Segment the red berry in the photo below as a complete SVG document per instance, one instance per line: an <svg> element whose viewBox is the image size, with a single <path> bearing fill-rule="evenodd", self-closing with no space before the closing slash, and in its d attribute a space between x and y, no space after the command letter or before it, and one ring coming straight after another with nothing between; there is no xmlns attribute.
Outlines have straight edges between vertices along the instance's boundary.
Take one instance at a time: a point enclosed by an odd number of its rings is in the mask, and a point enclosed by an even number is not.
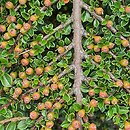
<svg viewBox="0 0 130 130"><path fill-rule="evenodd" d="M65 51L64 47L58 47L58 53L61 54L65 52Z"/></svg>
<svg viewBox="0 0 130 130"><path fill-rule="evenodd" d="M107 53L109 52L109 48L106 46L104 46L101 48L102 52Z"/></svg>
<svg viewBox="0 0 130 130"><path fill-rule="evenodd" d="M71 124L68 128L68 130L76 130Z"/></svg>
<svg viewBox="0 0 130 130"><path fill-rule="evenodd" d="M128 6L125 7L125 12L128 13L130 13L130 7Z"/></svg>
<svg viewBox="0 0 130 130"><path fill-rule="evenodd" d="M45 72L48 72L52 70L52 67L50 66L46 66L44 69Z"/></svg>
<svg viewBox="0 0 130 130"><path fill-rule="evenodd" d="M95 43L101 42L99 41L102 39L101 36L93 36Z"/></svg>
<svg viewBox="0 0 130 130"><path fill-rule="evenodd" d="M125 120L124 126L124 130L130 130L130 122L126 121Z"/></svg>
<svg viewBox="0 0 130 130"><path fill-rule="evenodd" d="M5 41L1 42L0 47L0 48L5 49L7 45L7 43L8 42Z"/></svg>
<svg viewBox="0 0 130 130"><path fill-rule="evenodd" d="M51 1L49 0L45 0L44 3L45 6L51 6Z"/></svg>
<svg viewBox="0 0 130 130"><path fill-rule="evenodd" d="M59 102L57 102L53 105L55 109L59 109L58 110L62 108L62 104Z"/></svg>
<svg viewBox="0 0 130 130"><path fill-rule="evenodd" d="M94 61L98 63L102 62L101 61L101 56L99 55L95 55L94 57Z"/></svg>
<svg viewBox="0 0 130 130"><path fill-rule="evenodd" d="M39 17L35 14L30 17L30 21L34 21L33 22L37 20L38 18Z"/></svg>
<svg viewBox="0 0 130 130"><path fill-rule="evenodd" d="M113 43L109 43L109 47L108 45L109 49L112 49L113 48L115 44Z"/></svg>
<svg viewBox="0 0 130 130"><path fill-rule="evenodd" d="M121 40L121 42L124 47L128 47L129 45L129 41L127 40Z"/></svg>
<svg viewBox="0 0 130 130"><path fill-rule="evenodd" d="M45 87L42 93L44 96L48 96L49 94L49 87Z"/></svg>
<svg viewBox="0 0 130 130"><path fill-rule="evenodd" d="M94 44L90 44L86 47L90 50L92 50L94 48Z"/></svg>
<svg viewBox="0 0 130 130"><path fill-rule="evenodd" d="M11 23L16 22L16 17L14 16L8 16L7 19L7 23Z"/></svg>
<svg viewBox="0 0 130 130"><path fill-rule="evenodd" d="M16 30L15 29L11 29L10 31L9 29L9 34L11 37L15 37L16 35Z"/></svg>

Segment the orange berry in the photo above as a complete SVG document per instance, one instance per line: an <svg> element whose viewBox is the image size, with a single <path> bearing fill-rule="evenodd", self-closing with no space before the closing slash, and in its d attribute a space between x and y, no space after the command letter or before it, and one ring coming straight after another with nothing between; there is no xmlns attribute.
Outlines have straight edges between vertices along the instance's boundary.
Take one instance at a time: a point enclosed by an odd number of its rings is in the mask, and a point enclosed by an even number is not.
<svg viewBox="0 0 130 130"><path fill-rule="evenodd" d="M0 32L2 32L2 33L6 31L6 26L1 24L0 25Z"/></svg>
<svg viewBox="0 0 130 130"><path fill-rule="evenodd" d="M35 57L35 50L30 49L32 50L29 51L29 55L33 57L34 55Z"/></svg>
<svg viewBox="0 0 130 130"><path fill-rule="evenodd" d="M39 43L37 42L39 41L32 41L30 44L30 45L32 48Z"/></svg>
<svg viewBox="0 0 130 130"><path fill-rule="evenodd" d="M82 118L85 116L85 110L84 109L80 109L82 110L78 111L78 116Z"/></svg>
<svg viewBox="0 0 130 130"><path fill-rule="evenodd" d="M38 103L37 109L38 108L39 110L43 110L45 107L44 103Z"/></svg>
<svg viewBox="0 0 130 130"><path fill-rule="evenodd" d="M127 81L123 81L123 87L126 89L130 89L130 83Z"/></svg>
<svg viewBox="0 0 130 130"><path fill-rule="evenodd" d="M46 101L45 103L45 107L48 109L51 109L52 107L52 103L50 101Z"/></svg>
<svg viewBox="0 0 130 130"><path fill-rule="evenodd" d="M27 0L19 0L19 4L23 5L26 4Z"/></svg>
<svg viewBox="0 0 130 130"><path fill-rule="evenodd" d="M88 96L92 96L91 97L95 95L95 93L94 89L89 89L88 94L90 95Z"/></svg>
<svg viewBox="0 0 130 130"><path fill-rule="evenodd" d="M29 56L29 54L28 53L24 53L23 56L24 58L28 58Z"/></svg>
<svg viewBox="0 0 130 130"><path fill-rule="evenodd" d="M111 102L114 106L115 105L118 103L118 99L115 97L113 97Z"/></svg>
<svg viewBox="0 0 130 130"><path fill-rule="evenodd" d="M30 21L34 21L33 22L37 20L38 18L39 17L35 14L30 17Z"/></svg>
<svg viewBox="0 0 130 130"><path fill-rule="evenodd" d="M54 112L49 112L47 115L48 120L54 120L55 116L54 117Z"/></svg>
<svg viewBox="0 0 130 130"><path fill-rule="evenodd" d="M33 69L30 67L26 69L26 74L28 75L32 75L33 73Z"/></svg>
<svg viewBox="0 0 130 130"><path fill-rule="evenodd" d="M101 38L102 40L101 36L93 36L94 40L95 44L96 43L100 42Z"/></svg>
<svg viewBox="0 0 130 130"><path fill-rule="evenodd" d="M15 37L16 35L16 30L15 29L11 29L10 31L9 29L9 34L11 37Z"/></svg>
<svg viewBox="0 0 130 130"><path fill-rule="evenodd" d="M65 52L65 51L64 47L58 47L58 53L61 54Z"/></svg>
<svg viewBox="0 0 130 130"><path fill-rule="evenodd" d="M42 93L44 96L48 96L49 94L49 87L45 87Z"/></svg>
<svg viewBox="0 0 130 130"><path fill-rule="evenodd" d="M19 72L19 78L24 79L26 78L26 73L24 72Z"/></svg>
<svg viewBox="0 0 130 130"><path fill-rule="evenodd" d="M94 57L94 61L98 63L102 62L101 61L101 56L99 55L95 55Z"/></svg>
<svg viewBox="0 0 130 130"><path fill-rule="evenodd" d="M27 104L31 101L31 97L29 96L25 96L23 99L24 103Z"/></svg>
<svg viewBox="0 0 130 130"><path fill-rule="evenodd" d="M4 41L2 42L1 43L0 48L5 49L7 45L7 43L8 42Z"/></svg>
<svg viewBox="0 0 130 130"><path fill-rule="evenodd" d="M113 24L114 23L110 20L108 20L106 26L109 28L111 28Z"/></svg>
<svg viewBox="0 0 130 130"><path fill-rule="evenodd" d="M15 91L14 90L15 94L20 95L22 93L22 89L19 87L14 89L16 90Z"/></svg>
<svg viewBox="0 0 130 130"><path fill-rule="evenodd" d="M94 9L96 10L95 11L97 15L103 15L103 11L104 13L103 8L99 7Z"/></svg>
<svg viewBox="0 0 130 130"><path fill-rule="evenodd" d="M61 91L63 89L64 85L62 83L58 82L58 87Z"/></svg>
<svg viewBox="0 0 130 130"><path fill-rule="evenodd" d="M13 79L15 79L17 76L17 72L11 72L10 75L12 78Z"/></svg>
<svg viewBox="0 0 130 130"><path fill-rule="evenodd" d="M115 83L116 86L122 87L123 85L123 84L122 80L120 80L118 79Z"/></svg>
<svg viewBox="0 0 130 130"><path fill-rule="evenodd" d="M121 66L125 67L128 66L129 63L127 59L122 59L120 62Z"/></svg>
<svg viewBox="0 0 130 130"><path fill-rule="evenodd" d="M86 47L90 50L92 50L94 48L94 44L90 44Z"/></svg>
<svg viewBox="0 0 130 130"><path fill-rule="evenodd" d="M4 39L5 40L9 40L11 37L8 32L6 33L5 33L3 37Z"/></svg>
<svg viewBox="0 0 130 130"><path fill-rule="evenodd" d="M65 4L69 3L69 0L62 0L64 1L64 5Z"/></svg>
<svg viewBox="0 0 130 130"><path fill-rule="evenodd" d="M109 48L106 46L104 46L101 48L102 52L107 53L109 52Z"/></svg>
<svg viewBox="0 0 130 130"><path fill-rule="evenodd" d="M77 129L80 128L81 124L80 121L76 120L73 120L72 122L72 126Z"/></svg>
<svg viewBox="0 0 130 130"><path fill-rule="evenodd" d="M101 98L105 98L109 96L108 95L105 91L100 91L99 94L100 99Z"/></svg>
<svg viewBox="0 0 130 130"><path fill-rule="evenodd" d="M23 27L27 32L31 27L32 26L28 23L24 23L23 26Z"/></svg>
<svg viewBox="0 0 130 130"><path fill-rule="evenodd" d="M130 130L130 122L126 121L125 120L124 126L124 130Z"/></svg>
<svg viewBox="0 0 130 130"><path fill-rule="evenodd" d="M14 49L14 52L19 53L23 52L22 51L22 50L19 46L18 44Z"/></svg>
<svg viewBox="0 0 130 130"><path fill-rule="evenodd" d="M56 75L55 74L52 78L52 82L55 83L59 82L58 81L58 76Z"/></svg>
<svg viewBox="0 0 130 130"><path fill-rule="evenodd" d="M62 104L59 102L57 102L53 105L55 109L59 109L58 110L62 108Z"/></svg>
<svg viewBox="0 0 130 130"><path fill-rule="evenodd" d="M20 33L24 34L28 31L27 30L26 31L23 27L20 29Z"/></svg>
<svg viewBox="0 0 130 130"><path fill-rule="evenodd" d="M121 45L122 43L123 47L128 47L129 45L129 41L127 40L121 40Z"/></svg>
<svg viewBox="0 0 130 130"><path fill-rule="evenodd" d="M26 80L28 79L23 79L22 86L24 88L28 88L30 84L30 81Z"/></svg>
<svg viewBox="0 0 130 130"><path fill-rule="evenodd" d="M43 72L43 68L41 67L37 67L35 70L35 71L37 75L41 75Z"/></svg>
<svg viewBox="0 0 130 130"><path fill-rule="evenodd" d="M17 28L15 29L19 29L18 30L22 28L22 25L18 23L15 27Z"/></svg>
<svg viewBox="0 0 130 130"><path fill-rule="evenodd" d="M58 89L58 85L56 84L51 84L51 87L53 91L57 90Z"/></svg>
<svg viewBox="0 0 130 130"><path fill-rule="evenodd" d="M52 70L52 67L50 66L46 66L44 69L45 72L48 72Z"/></svg>
<svg viewBox="0 0 130 130"><path fill-rule="evenodd" d="M6 2L5 6L7 9L11 9L15 7L14 6L12 2L8 1L9 2Z"/></svg>
<svg viewBox="0 0 130 130"><path fill-rule="evenodd" d="M125 7L125 12L128 13L130 13L130 7L128 6Z"/></svg>
<svg viewBox="0 0 130 130"><path fill-rule="evenodd" d="M11 23L16 22L16 17L14 16L7 16L7 23Z"/></svg>
<svg viewBox="0 0 130 130"><path fill-rule="evenodd" d="M68 128L68 130L76 130L71 124Z"/></svg>
<svg viewBox="0 0 130 130"><path fill-rule="evenodd" d="M54 126L54 122L52 121L47 121L46 124L47 129L48 128L52 128Z"/></svg>
<svg viewBox="0 0 130 130"><path fill-rule="evenodd" d="M113 48L115 44L113 43L109 43L109 47L108 45L109 49L112 49Z"/></svg>
<svg viewBox="0 0 130 130"><path fill-rule="evenodd" d="M44 0L44 5L48 7L49 6L51 6L51 1L49 0Z"/></svg>
<svg viewBox="0 0 130 130"><path fill-rule="evenodd" d="M18 95L15 93L13 93L13 98L16 99L17 99L19 95Z"/></svg>
<svg viewBox="0 0 130 130"><path fill-rule="evenodd" d="M93 123L91 123L88 128L88 130L96 130L97 129L95 124Z"/></svg>
<svg viewBox="0 0 130 130"><path fill-rule="evenodd" d="M23 66L27 66L29 64L29 60L27 59L23 59L22 58L21 63Z"/></svg>
<svg viewBox="0 0 130 130"><path fill-rule="evenodd" d="M30 114L30 118L33 120L34 120L38 118L38 112L34 111L33 110Z"/></svg>
<svg viewBox="0 0 130 130"><path fill-rule="evenodd" d="M104 104L108 104L109 105L110 104L110 100L107 98L104 99Z"/></svg>
<svg viewBox="0 0 130 130"><path fill-rule="evenodd" d="M90 104L90 107L97 107L98 101L94 99L92 99L89 104Z"/></svg>
<svg viewBox="0 0 130 130"><path fill-rule="evenodd" d="M95 52L99 52L100 50L101 49L97 46L99 45L94 45L94 50Z"/></svg>
<svg viewBox="0 0 130 130"><path fill-rule="evenodd" d="M40 93L39 92L35 92L32 94L32 98L35 100L38 100L40 97Z"/></svg>

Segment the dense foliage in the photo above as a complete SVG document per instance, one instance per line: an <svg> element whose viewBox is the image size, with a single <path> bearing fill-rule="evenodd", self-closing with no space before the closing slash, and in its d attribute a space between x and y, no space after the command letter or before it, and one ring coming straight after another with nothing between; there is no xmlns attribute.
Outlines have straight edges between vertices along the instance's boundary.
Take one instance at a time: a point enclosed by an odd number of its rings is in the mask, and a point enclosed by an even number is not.
<svg viewBox="0 0 130 130"><path fill-rule="evenodd" d="M78 4L81 4L82 12L81 16L82 26L80 31L82 32L82 70L82 85L78 91L81 91L82 102L79 104L75 99L80 98L75 95L74 79L75 72L74 57L75 48L73 48L75 42L73 39L74 30L73 25L74 20L73 15L73 1L65 0L9 0L1 0L0 7L0 130L66 130L64 129L73 130L79 129L90 130L130 130L130 59L130 25L130 0L85 0Z"/></svg>

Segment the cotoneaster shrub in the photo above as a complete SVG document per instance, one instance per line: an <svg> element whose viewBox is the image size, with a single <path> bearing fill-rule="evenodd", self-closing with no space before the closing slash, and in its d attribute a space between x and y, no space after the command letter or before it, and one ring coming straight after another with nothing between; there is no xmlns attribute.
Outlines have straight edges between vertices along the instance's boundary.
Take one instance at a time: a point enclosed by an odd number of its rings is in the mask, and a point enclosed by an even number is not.
<svg viewBox="0 0 130 130"><path fill-rule="evenodd" d="M0 130L77 130L130 130L130 48L130 28L129 24L130 12L130 0L76 0L71 1L67 0L1 0L0 7Z"/></svg>

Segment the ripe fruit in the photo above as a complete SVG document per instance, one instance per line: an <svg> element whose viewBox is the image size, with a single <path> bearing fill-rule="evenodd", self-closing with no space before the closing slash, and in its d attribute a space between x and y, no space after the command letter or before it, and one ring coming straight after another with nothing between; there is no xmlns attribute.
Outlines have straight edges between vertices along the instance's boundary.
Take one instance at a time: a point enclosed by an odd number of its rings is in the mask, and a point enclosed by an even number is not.
<svg viewBox="0 0 130 130"><path fill-rule="evenodd" d="M130 122L126 121L125 120L124 126L124 130L130 130Z"/></svg>
<svg viewBox="0 0 130 130"><path fill-rule="evenodd" d="M99 94L100 99L101 98L105 98L109 96L108 95L105 91L100 91Z"/></svg>
<svg viewBox="0 0 130 130"><path fill-rule="evenodd" d="M125 12L128 13L130 13L130 7L128 6L125 7Z"/></svg>
<svg viewBox="0 0 130 130"><path fill-rule="evenodd" d="M32 41L30 44L30 45L32 48L39 43L37 42L39 41Z"/></svg>
<svg viewBox="0 0 130 130"><path fill-rule="evenodd" d="M90 50L92 50L94 48L94 44L90 44L86 47Z"/></svg>
<svg viewBox="0 0 130 130"><path fill-rule="evenodd" d="M88 128L88 130L96 130L97 129L95 124L93 123L91 123Z"/></svg>
<svg viewBox="0 0 130 130"><path fill-rule="evenodd" d="M110 20L108 20L106 26L109 28L111 28L113 24L114 23Z"/></svg>
<svg viewBox="0 0 130 130"><path fill-rule="evenodd" d="M88 118L89 117L85 116L84 115L83 120L85 123L88 122Z"/></svg>
<svg viewBox="0 0 130 130"><path fill-rule="evenodd" d="M54 112L49 112L47 115L48 120L54 120L55 116L54 118Z"/></svg>
<svg viewBox="0 0 130 130"><path fill-rule="evenodd" d="M24 72L19 72L19 78L24 79L26 78L26 73Z"/></svg>
<svg viewBox="0 0 130 130"><path fill-rule="evenodd" d="M88 96L92 96L91 97L95 95L95 93L94 89L89 89L88 94L90 95Z"/></svg>
<svg viewBox="0 0 130 130"><path fill-rule="evenodd" d="M25 34L27 30L26 31L23 27L20 29L20 33Z"/></svg>
<svg viewBox="0 0 130 130"><path fill-rule="evenodd" d="M95 55L94 57L94 61L98 63L102 62L101 61L101 56L99 55Z"/></svg>
<svg viewBox="0 0 130 130"><path fill-rule="evenodd" d="M100 42L101 38L102 40L101 36L93 36L94 40L95 44L96 43Z"/></svg>
<svg viewBox="0 0 130 130"><path fill-rule="evenodd" d="M65 52L65 51L64 47L58 47L58 53L61 54Z"/></svg>
<svg viewBox="0 0 130 130"><path fill-rule="evenodd" d="M43 72L43 68L41 67L37 67L35 70L35 71L37 75L41 75Z"/></svg>
<svg viewBox="0 0 130 130"><path fill-rule="evenodd" d="M127 81L123 81L123 87L126 89L130 89L130 83Z"/></svg>
<svg viewBox="0 0 130 130"><path fill-rule="evenodd" d="M123 84L122 80L120 80L118 79L115 83L116 86L122 87L123 85Z"/></svg>
<svg viewBox="0 0 130 130"><path fill-rule="evenodd" d="M51 109L52 107L52 103L50 101L46 101L45 103L45 107L48 109Z"/></svg>
<svg viewBox="0 0 130 130"><path fill-rule="evenodd" d="M24 23L23 26L23 27L27 32L31 27L32 26L28 23Z"/></svg>
<svg viewBox="0 0 130 130"><path fill-rule="evenodd" d="M128 47L129 45L129 41L127 40L121 40L121 45L122 43L123 47Z"/></svg>
<svg viewBox="0 0 130 130"><path fill-rule="evenodd" d="M11 29L10 31L9 29L9 35L12 37L16 36L16 30L15 29Z"/></svg>
<svg viewBox="0 0 130 130"><path fill-rule="evenodd" d="M49 0L45 0L44 3L45 6L51 6L51 1Z"/></svg>
<svg viewBox="0 0 130 130"><path fill-rule="evenodd" d="M23 79L22 86L24 88L28 88L30 84L30 81L26 80L28 79Z"/></svg>
<svg viewBox="0 0 130 130"><path fill-rule="evenodd" d="M21 63L23 66L27 66L29 64L29 60L27 59L23 59L22 58Z"/></svg>
<svg viewBox="0 0 130 130"><path fill-rule="evenodd" d="M122 59L120 62L121 66L125 66L124 67L128 66L128 62L129 63L127 59Z"/></svg>
<svg viewBox="0 0 130 130"><path fill-rule="evenodd" d="M24 58L28 58L29 56L29 54L28 53L24 53L23 56Z"/></svg>
<svg viewBox="0 0 130 130"><path fill-rule="evenodd" d="M30 67L26 69L26 74L28 75L32 75L33 73L33 69Z"/></svg>
<svg viewBox="0 0 130 130"><path fill-rule="evenodd" d="M10 75L12 78L13 79L15 79L17 76L17 72L11 72Z"/></svg>
<svg viewBox="0 0 130 130"><path fill-rule="evenodd" d="M19 4L24 5L27 1L28 0L19 0Z"/></svg>
<svg viewBox="0 0 130 130"><path fill-rule="evenodd" d="M29 96L25 96L23 99L24 103L27 104L31 101L31 97Z"/></svg>
<svg viewBox="0 0 130 130"><path fill-rule="evenodd" d="M54 122L52 121L47 121L46 123L46 127L51 128L54 126Z"/></svg>
<svg viewBox="0 0 130 130"><path fill-rule="evenodd" d="M105 98L104 100L104 104L108 104L109 106L110 102L109 98Z"/></svg>
<svg viewBox="0 0 130 130"><path fill-rule="evenodd" d="M97 15L103 15L103 11L104 13L103 8L99 7L94 9L96 10L95 11Z"/></svg>
<svg viewBox="0 0 130 130"><path fill-rule="evenodd" d="M53 130L51 128L45 127L46 128L42 130Z"/></svg>
<svg viewBox="0 0 130 130"><path fill-rule="evenodd" d="M38 118L38 112L34 111L33 110L30 114L30 118L33 120L34 120Z"/></svg>
<svg viewBox="0 0 130 130"><path fill-rule="evenodd" d="M80 109L82 110L78 111L78 116L82 118L85 116L85 110L84 109Z"/></svg>
<svg viewBox="0 0 130 130"><path fill-rule="evenodd" d="M48 72L52 70L52 67L50 66L46 66L44 69L45 72Z"/></svg>
<svg viewBox="0 0 130 130"><path fill-rule="evenodd" d="M12 97L15 99L17 99L19 95L18 95L15 93L14 92Z"/></svg>
<svg viewBox="0 0 130 130"><path fill-rule="evenodd" d="M37 109L38 108L39 110L43 110L45 107L44 103L38 103Z"/></svg>
<svg viewBox="0 0 130 130"><path fill-rule="evenodd" d="M49 87L45 87L42 93L44 96L48 96L49 94Z"/></svg>
<svg viewBox="0 0 130 130"><path fill-rule="evenodd" d="M40 93L39 92L35 92L32 94L32 98L35 100L38 100L40 97Z"/></svg>
<svg viewBox="0 0 130 130"><path fill-rule="evenodd" d="M2 32L2 33L6 31L6 26L1 24L0 25L0 32Z"/></svg>
<svg viewBox="0 0 130 130"><path fill-rule="evenodd" d="M18 44L14 49L14 52L19 53L23 52L22 51L22 50L19 46Z"/></svg>
<svg viewBox="0 0 130 130"><path fill-rule="evenodd" d="M71 124L68 128L68 130L76 130Z"/></svg>
<svg viewBox="0 0 130 130"><path fill-rule="evenodd" d="M94 47L94 51L97 52L101 51L100 50L100 47L99 49L98 45L95 45Z"/></svg>
<svg viewBox="0 0 130 130"><path fill-rule="evenodd" d="M72 122L72 126L77 129L80 128L81 124L80 121L76 120L73 120Z"/></svg>
<svg viewBox="0 0 130 130"><path fill-rule="evenodd" d="M7 22L8 23L16 22L16 17L14 16L7 16L7 20L6 18Z"/></svg>
<svg viewBox="0 0 130 130"><path fill-rule="evenodd" d="M8 32L6 33L5 33L3 37L4 39L5 40L9 40L11 37Z"/></svg>
<svg viewBox="0 0 130 130"><path fill-rule="evenodd" d="M30 21L34 21L33 22L37 20L38 18L39 17L35 14L30 17Z"/></svg>
<svg viewBox="0 0 130 130"><path fill-rule="evenodd" d="M118 99L115 97L113 97L111 102L114 106L115 105L118 103Z"/></svg>
<svg viewBox="0 0 130 130"><path fill-rule="evenodd" d="M58 76L56 75L54 75L52 79L53 84L54 83L57 83L58 81Z"/></svg>
<svg viewBox="0 0 130 130"><path fill-rule="evenodd" d="M22 90L19 86L17 89L16 87L14 92L16 95L20 95L22 92Z"/></svg>
<svg viewBox="0 0 130 130"><path fill-rule="evenodd" d="M0 47L0 48L5 49L7 45L7 43L8 42L5 41L1 42Z"/></svg>
<svg viewBox="0 0 130 130"><path fill-rule="evenodd" d="M51 87L53 91L57 90L58 89L58 85L56 84L51 84Z"/></svg>
<svg viewBox="0 0 130 130"><path fill-rule="evenodd" d="M98 103L98 101L94 99L92 99L89 104L90 104L90 107L96 107Z"/></svg>
<svg viewBox="0 0 130 130"><path fill-rule="evenodd" d="M22 25L18 23L15 27L17 28L15 29L19 29L18 30L22 28Z"/></svg>
<svg viewBox="0 0 130 130"><path fill-rule="evenodd" d="M55 109L59 109L58 110L62 108L62 104L59 102L57 102L53 105Z"/></svg>
<svg viewBox="0 0 130 130"><path fill-rule="evenodd" d="M69 3L69 0L62 0L64 1L64 5L65 4Z"/></svg>
<svg viewBox="0 0 130 130"><path fill-rule="evenodd" d="M106 46L104 46L101 48L102 52L107 53L109 52L109 48Z"/></svg>
<svg viewBox="0 0 130 130"><path fill-rule="evenodd" d="M109 49L112 49L113 48L115 44L113 43L109 43L109 47L108 45Z"/></svg>
<svg viewBox="0 0 130 130"><path fill-rule="evenodd" d="M5 6L7 9L11 9L15 7L14 6L12 2L8 1L9 2L6 2Z"/></svg>
<svg viewBox="0 0 130 130"><path fill-rule="evenodd" d="M64 85L62 83L58 82L58 87L61 91L63 89Z"/></svg>
<svg viewBox="0 0 130 130"><path fill-rule="evenodd" d="M29 55L31 56L34 56L35 54L35 50L30 49L32 50L29 51Z"/></svg>

